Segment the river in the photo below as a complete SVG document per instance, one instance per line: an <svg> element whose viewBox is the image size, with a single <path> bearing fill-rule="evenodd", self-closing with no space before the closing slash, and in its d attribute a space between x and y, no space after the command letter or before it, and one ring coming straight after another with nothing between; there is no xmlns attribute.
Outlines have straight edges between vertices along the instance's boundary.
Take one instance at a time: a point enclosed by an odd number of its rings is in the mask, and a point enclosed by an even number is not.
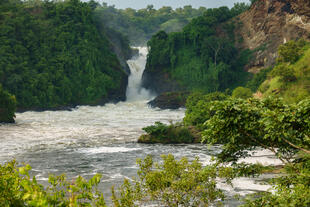
<svg viewBox="0 0 310 207"><path fill-rule="evenodd" d="M88 106L81 106L71 111L60 111L28 112L16 114L16 124L8 124L0 125L0 164L15 159L20 163L27 163L33 167L32 175L36 175L37 180L43 184L47 183L48 174L60 174L65 173L70 180L78 175L88 178L99 172L103 175L101 187L108 199L110 195L110 186L121 184L124 178L131 178L135 176L137 171L136 158L143 158L147 155L152 155L158 160L161 154L174 154L177 158L186 157L192 158L199 157L202 162L207 164L212 156L219 151L219 147L209 148L203 145L148 145L135 143L143 132L142 128L158 121L165 123L181 121L185 113L185 109L173 110L161 110L148 107L146 103L152 98L152 94L141 88L141 79L145 64L147 52L145 48L139 48L141 54L128 62L131 70L127 92L127 101L116 104L107 104L103 106L92 107ZM243 178L235 181L235 187L232 188L223 184L219 186L226 191L229 196L237 192L243 194L259 190L266 190L270 186L257 184L254 179ZM254 163L257 158L265 163L277 164L274 158L267 152L262 151L252 158Z"/></svg>

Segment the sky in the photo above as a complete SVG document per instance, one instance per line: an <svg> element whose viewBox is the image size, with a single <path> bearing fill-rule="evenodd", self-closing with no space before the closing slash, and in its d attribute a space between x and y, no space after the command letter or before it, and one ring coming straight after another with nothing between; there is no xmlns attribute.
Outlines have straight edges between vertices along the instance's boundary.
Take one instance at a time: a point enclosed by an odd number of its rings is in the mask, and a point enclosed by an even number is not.
<svg viewBox="0 0 310 207"><path fill-rule="evenodd" d="M233 3L242 2L249 2L249 0L99 0L99 2L105 2L109 4L107 5L115 5L115 7L121 9L130 8L137 9L146 8L147 5L151 5L152 4L157 9L162 7L163 6L170 6L173 8L177 8L182 7L185 5L191 5L195 8L199 8L201 6L208 8L214 8L222 6L226 6L231 7L235 4Z"/></svg>

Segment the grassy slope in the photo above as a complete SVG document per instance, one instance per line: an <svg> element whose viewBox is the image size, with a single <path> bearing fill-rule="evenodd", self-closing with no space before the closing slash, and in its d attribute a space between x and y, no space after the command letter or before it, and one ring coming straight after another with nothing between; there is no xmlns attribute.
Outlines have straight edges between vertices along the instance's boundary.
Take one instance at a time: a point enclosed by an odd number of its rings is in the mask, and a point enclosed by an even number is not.
<svg viewBox="0 0 310 207"><path fill-rule="evenodd" d="M302 100L306 97L310 96L310 47L308 46L305 50L304 55L295 63L290 66L294 69L294 73L297 79L296 81L288 82L282 81L279 77L269 78L260 86L259 91L263 93L263 97L267 97L272 95L275 96L280 96L289 103L294 102Z"/></svg>

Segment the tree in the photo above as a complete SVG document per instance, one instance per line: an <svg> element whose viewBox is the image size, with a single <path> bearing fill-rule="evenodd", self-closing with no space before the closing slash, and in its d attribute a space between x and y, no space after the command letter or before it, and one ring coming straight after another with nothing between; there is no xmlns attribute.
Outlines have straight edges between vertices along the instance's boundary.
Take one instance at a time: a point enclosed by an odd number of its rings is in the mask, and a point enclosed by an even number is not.
<svg viewBox="0 0 310 207"><path fill-rule="evenodd" d="M235 161L250 154L247 150L252 150L258 147L262 147L271 151L280 159L285 163L291 163L298 152L310 154L310 141L309 137L310 131L310 99L307 99L297 104L285 105L282 100L269 98L261 101L254 99L245 100L239 99L229 99L221 102L217 101L210 104L213 106L207 110L215 112L207 122L203 133L205 142L212 144L223 144L223 150L218 157L224 161Z"/></svg>

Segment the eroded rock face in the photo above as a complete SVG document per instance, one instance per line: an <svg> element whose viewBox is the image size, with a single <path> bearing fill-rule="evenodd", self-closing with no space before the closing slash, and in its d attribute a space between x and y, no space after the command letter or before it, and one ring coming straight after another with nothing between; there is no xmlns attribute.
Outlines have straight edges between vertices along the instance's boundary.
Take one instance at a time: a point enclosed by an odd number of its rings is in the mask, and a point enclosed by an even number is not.
<svg viewBox="0 0 310 207"><path fill-rule="evenodd" d="M251 72L256 73L261 69L272 65L275 63L277 56L277 50L280 45L288 41L302 38L306 40L310 40L310 0L259 0L252 5L251 9L237 17L238 25L239 25L236 30L236 35L237 39L241 37L244 40L237 43L238 48L255 50L254 57L251 63L249 63L246 69Z"/></svg>

